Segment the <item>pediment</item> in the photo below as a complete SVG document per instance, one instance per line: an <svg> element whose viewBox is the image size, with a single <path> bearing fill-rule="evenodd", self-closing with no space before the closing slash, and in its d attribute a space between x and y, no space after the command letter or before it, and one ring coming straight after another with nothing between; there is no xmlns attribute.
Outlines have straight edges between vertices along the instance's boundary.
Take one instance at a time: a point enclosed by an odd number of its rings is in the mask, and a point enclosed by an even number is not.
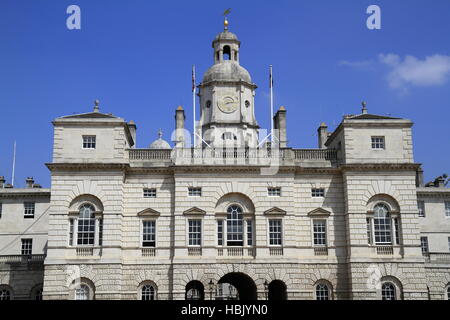
<svg viewBox="0 0 450 320"><path fill-rule="evenodd" d="M308 216L328 216L332 213L331 212L327 210L320 207L308 212Z"/></svg>
<svg viewBox="0 0 450 320"><path fill-rule="evenodd" d="M197 207L193 207L183 212L184 215L205 215L206 213L207 212Z"/></svg>
<svg viewBox="0 0 450 320"><path fill-rule="evenodd" d="M264 212L265 215L286 215L286 211L281 209L277 207L274 207L265 211Z"/></svg>
<svg viewBox="0 0 450 320"><path fill-rule="evenodd" d="M160 214L161 213L151 208L147 208L147 209L141 211L137 214L138 216L151 217L158 217Z"/></svg>
<svg viewBox="0 0 450 320"><path fill-rule="evenodd" d="M70 115L61 117L58 119L79 119L92 118L96 119L100 118L117 119L119 118L111 114L107 114L98 112L88 112L90 113L85 113Z"/></svg>

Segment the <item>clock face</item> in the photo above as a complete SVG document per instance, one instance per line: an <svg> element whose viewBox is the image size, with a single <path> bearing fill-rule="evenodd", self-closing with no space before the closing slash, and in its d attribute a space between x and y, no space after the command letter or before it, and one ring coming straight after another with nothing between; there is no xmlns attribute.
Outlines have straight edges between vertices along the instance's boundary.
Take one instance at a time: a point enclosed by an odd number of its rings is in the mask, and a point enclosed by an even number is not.
<svg viewBox="0 0 450 320"><path fill-rule="evenodd" d="M237 110L239 103L238 97L230 95L226 95L219 98L217 104L220 110L225 113L231 113Z"/></svg>

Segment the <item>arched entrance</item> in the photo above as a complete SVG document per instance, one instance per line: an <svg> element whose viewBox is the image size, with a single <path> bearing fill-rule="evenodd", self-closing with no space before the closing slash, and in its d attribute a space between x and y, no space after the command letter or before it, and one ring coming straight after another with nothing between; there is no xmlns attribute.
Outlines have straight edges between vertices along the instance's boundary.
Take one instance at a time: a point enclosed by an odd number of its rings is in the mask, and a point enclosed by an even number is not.
<svg viewBox="0 0 450 320"><path fill-rule="evenodd" d="M280 280L274 280L269 284L268 289L268 300L287 300L287 294L286 292L287 288L284 282Z"/></svg>
<svg viewBox="0 0 450 320"><path fill-rule="evenodd" d="M204 300L204 288L203 284L199 281L195 280L189 282L186 286L185 299L188 300Z"/></svg>
<svg viewBox="0 0 450 320"><path fill-rule="evenodd" d="M237 273L229 273L225 275L219 280L218 285L218 289L216 293L216 299L228 299L251 300L257 300L257 290L256 286L254 282L248 275L241 273ZM220 292L221 288L224 291Z"/></svg>

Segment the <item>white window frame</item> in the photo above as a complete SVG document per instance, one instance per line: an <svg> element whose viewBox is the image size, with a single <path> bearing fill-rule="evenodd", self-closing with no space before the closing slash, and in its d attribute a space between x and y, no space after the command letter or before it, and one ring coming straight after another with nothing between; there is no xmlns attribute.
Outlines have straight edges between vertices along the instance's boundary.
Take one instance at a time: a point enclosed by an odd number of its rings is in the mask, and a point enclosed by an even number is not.
<svg viewBox="0 0 450 320"><path fill-rule="evenodd" d="M313 247L328 247L328 226L327 219L321 218L315 218L317 219L312 219L311 225L312 237L312 243ZM325 243L323 244L315 244L315 230L314 226L315 222L320 222L324 224L325 230L324 232L325 236Z"/></svg>
<svg viewBox="0 0 450 320"><path fill-rule="evenodd" d="M96 149L96 135L82 135L82 149L85 150L92 150ZM87 145L86 147L84 146Z"/></svg>
<svg viewBox="0 0 450 320"><path fill-rule="evenodd" d="M391 243L386 242L386 243L381 242L376 244L375 230L374 217L374 211L366 217L366 222L370 223L370 228L371 238L368 242L370 241L369 245L378 246L398 246L402 244L402 231L400 214L396 212L392 212L391 207L387 203L383 202L379 202L373 207L375 207L379 204L385 205L388 209L390 223L391 229L390 231ZM396 238L398 233L398 239ZM396 221L397 219L397 225Z"/></svg>
<svg viewBox="0 0 450 320"><path fill-rule="evenodd" d="M424 236L422 236L421 238L420 236L421 246L421 251L423 255L427 255L429 252L429 248L428 237ZM425 249L427 250L424 250Z"/></svg>
<svg viewBox="0 0 450 320"><path fill-rule="evenodd" d="M450 201L445 201L444 204L445 216L446 218L450 218Z"/></svg>
<svg viewBox="0 0 450 320"><path fill-rule="evenodd" d="M385 136L371 136L371 149L374 150L385 150L386 148L386 141ZM380 140L375 140L377 139L382 139Z"/></svg>
<svg viewBox="0 0 450 320"><path fill-rule="evenodd" d="M31 238L25 238L21 239L21 255L23 255L27 256L32 255L33 239Z"/></svg>
<svg viewBox="0 0 450 320"><path fill-rule="evenodd" d="M201 197L202 195L202 188L200 187L188 187L188 197Z"/></svg>
<svg viewBox="0 0 450 320"><path fill-rule="evenodd" d="M390 281L383 281L381 285L381 299L384 300L383 297L383 286L388 284L393 287L394 295L394 299L388 299L391 300L399 300L399 291L395 283L394 283Z"/></svg>
<svg viewBox="0 0 450 320"><path fill-rule="evenodd" d="M157 189L155 188L143 188L143 197L146 198L156 198L157 196Z"/></svg>
<svg viewBox="0 0 450 320"><path fill-rule="evenodd" d="M281 187L268 187L267 189L267 193L269 197L281 197Z"/></svg>
<svg viewBox="0 0 450 320"><path fill-rule="evenodd" d="M216 220L216 245L219 247L225 247L226 245L226 218L221 218ZM222 240L222 244L219 244L219 221L221 222L222 226L222 232L221 230L222 237L221 242Z"/></svg>
<svg viewBox="0 0 450 320"><path fill-rule="evenodd" d="M186 236L187 242L187 246L190 247L202 247L203 243L203 219L197 218L191 218L187 219L187 226L186 224L187 230L187 238ZM190 227L190 223L196 221L194 222L199 223L200 229L200 233L199 231L200 237L200 243L198 244L191 244L190 241L190 233L191 235ZM195 232L193 233L197 233L199 232Z"/></svg>
<svg viewBox="0 0 450 320"><path fill-rule="evenodd" d="M316 188L316 187L312 188L311 189L311 197L314 198L324 198L325 196L325 188L321 187Z"/></svg>
<svg viewBox="0 0 450 320"><path fill-rule="evenodd" d="M27 219L34 219L36 210L36 207L35 202L29 201L25 201L24 204L24 218Z"/></svg>
<svg viewBox="0 0 450 320"><path fill-rule="evenodd" d="M331 289L329 284L322 281L318 282L314 285L314 292L315 300L323 301L328 300L332 300L332 289ZM319 299L319 296L317 295L318 289L319 286L324 287L326 287L327 295L327 299Z"/></svg>
<svg viewBox="0 0 450 320"><path fill-rule="evenodd" d="M140 229L140 247L143 248L156 248L158 243L157 244L158 239L157 234L157 219L153 218L143 218L142 220L141 218ZM154 238L155 238L154 242L155 242L154 246L145 246L143 245L144 239L144 222L153 222L154 224Z"/></svg>
<svg viewBox="0 0 450 320"><path fill-rule="evenodd" d="M281 247L283 246L284 238L284 233L283 235L284 230L283 219L281 218L268 218L267 221L267 243L269 247ZM270 235L271 235L270 229L270 225L271 221L279 221L280 223L280 244L271 244L271 239Z"/></svg>
<svg viewBox="0 0 450 320"><path fill-rule="evenodd" d="M425 203L426 202L422 200L418 200L417 202L418 212L419 210L418 216L421 217L426 217Z"/></svg>

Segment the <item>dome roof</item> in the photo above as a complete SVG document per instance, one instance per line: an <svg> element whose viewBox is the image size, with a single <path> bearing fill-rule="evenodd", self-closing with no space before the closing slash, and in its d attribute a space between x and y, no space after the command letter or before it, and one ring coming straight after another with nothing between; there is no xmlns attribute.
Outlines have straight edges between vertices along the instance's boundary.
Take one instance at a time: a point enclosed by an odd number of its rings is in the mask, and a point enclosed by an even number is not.
<svg viewBox="0 0 450 320"><path fill-rule="evenodd" d="M159 138L152 142L149 147L151 149L172 149L169 143L163 139L162 138L162 133L161 128L158 132L158 134Z"/></svg>
<svg viewBox="0 0 450 320"><path fill-rule="evenodd" d="M242 80L249 83L252 83L250 75L248 71L237 63L229 60L225 60L220 63L215 64L206 71L203 77L203 82L207 82L216 80L223 81L223 80L228 81L238 81Z"/></svg>
<svg viewBox="0 0 450 320"><path fill-rule="evenodd" d="M223 40L230 40L239 41L236 35L233 33L226 30L218 34L215 38L213 42Z"/></svg>

